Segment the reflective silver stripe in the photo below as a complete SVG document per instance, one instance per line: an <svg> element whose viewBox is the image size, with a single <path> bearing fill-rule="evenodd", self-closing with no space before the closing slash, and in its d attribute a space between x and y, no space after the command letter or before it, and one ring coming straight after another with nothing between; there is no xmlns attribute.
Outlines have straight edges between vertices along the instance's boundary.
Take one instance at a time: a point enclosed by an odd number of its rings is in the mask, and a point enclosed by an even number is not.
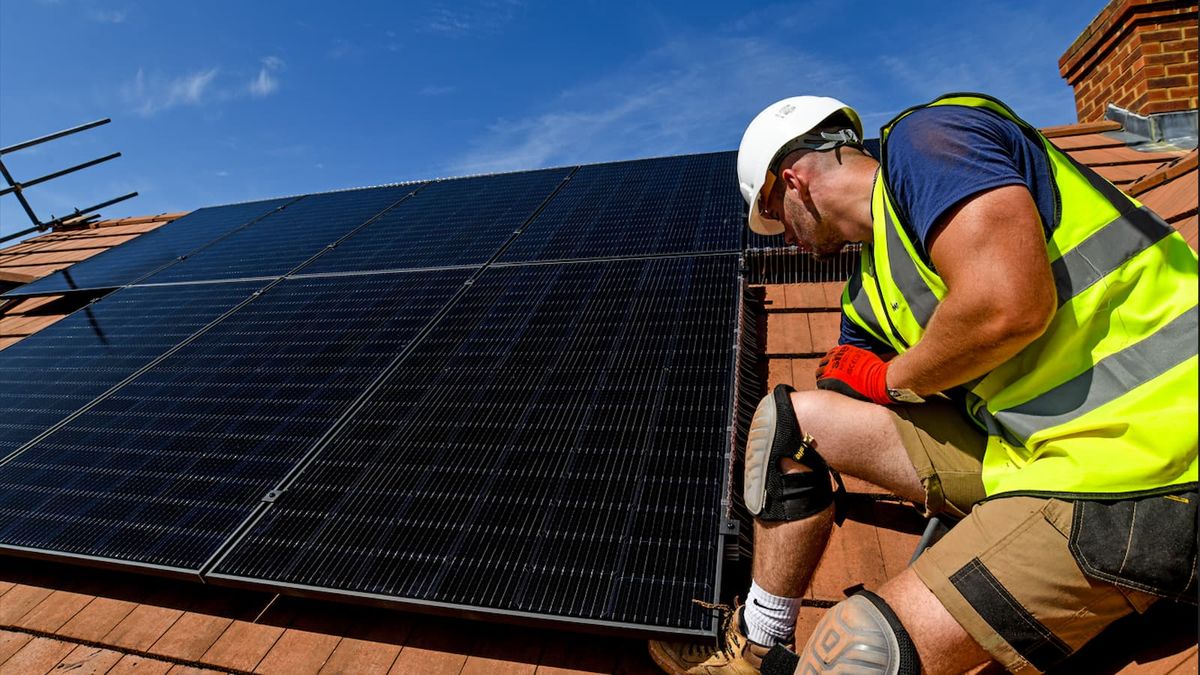
<svg viewBox="0 0 1200 675"><path fill-rule="evenodd" d="M1135 256L1169 235L1173 230L1154 213L1143 207L1122 215L1109 223L1055 261L1051 265L1058 295L1058 303L1060 307L1120 267Z"/></svg>
<svg viewBox="0 0 1200 675"><path fill-rule="evenodd" d="M1197 354L1197 312L1193 307L1148 337L1096 363L1093 368L1023 404L994 414L1002 425L1024 440L1034 433L1069 421L1117 399L1130 390L1155 378Z"/></svg>
<svg viewBox="0 0 1200 675"><path fill-rule="evenodd" d="M847 292L851 300L851 304L858 316L866 325L867 330L875 337L886 342L886 334L879 325L876 317L863 286L861 272L851 275L847 283Z"/></svg>
<svg viewBox="0 0 1200 675"><path fill-rule="evenodd" d="M890 212L885 205L884 212L885 216L889 266L894 283L901 291L915 319L922 328L926 327L939 301L919 273L914 262L904 247Z"/></svg>

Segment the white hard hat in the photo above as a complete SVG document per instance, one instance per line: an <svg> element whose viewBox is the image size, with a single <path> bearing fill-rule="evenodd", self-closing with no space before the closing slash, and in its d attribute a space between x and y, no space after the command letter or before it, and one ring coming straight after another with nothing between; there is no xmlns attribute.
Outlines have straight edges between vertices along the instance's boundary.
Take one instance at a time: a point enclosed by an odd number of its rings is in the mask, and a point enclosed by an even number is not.
<svg viewBox="0 0 1200 675"><path fill-rule="evenodd" d="M741 193L749 205L748 226L755 232L765 235L775 235L783 232L783 224L776 220L764 218L759 211L758 202L772 164L784 154L800 147L812 147L816 149L827 149L849 142L858 142L862 135L862 125L857 114L852 108L833 98L814 96L798 96L784 99L769 106L757 115L747 128L740 144L737 161L738 176ZM845 112L852 124L854 135L825 134L823 138L827 143L819 145L823 137L816 137L816 144L801 139L817 128L828 118L839 112Z"/></svg>

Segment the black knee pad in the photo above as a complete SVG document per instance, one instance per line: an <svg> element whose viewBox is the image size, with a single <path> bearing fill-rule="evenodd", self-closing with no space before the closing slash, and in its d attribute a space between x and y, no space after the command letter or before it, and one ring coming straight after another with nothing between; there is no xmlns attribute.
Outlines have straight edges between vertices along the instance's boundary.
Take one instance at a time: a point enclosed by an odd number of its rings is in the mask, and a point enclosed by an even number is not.
<svg viewBox="0 0 1200 675"><path fill-rule="evenodd" d="M830 482L831 474L838 483L838 496L845 491L839 476L831 470L813 446L812 438L801 431L790 400L793 388L780 384L770 394L762 399L755 413L747 440L744 467L744 497L749 511L759 519L767 521L787 521L804 519L821 512L834 502L835 495ZM785 457L792 459L811 469L809 472L786 474L779 469L780 460Z"/></svg>

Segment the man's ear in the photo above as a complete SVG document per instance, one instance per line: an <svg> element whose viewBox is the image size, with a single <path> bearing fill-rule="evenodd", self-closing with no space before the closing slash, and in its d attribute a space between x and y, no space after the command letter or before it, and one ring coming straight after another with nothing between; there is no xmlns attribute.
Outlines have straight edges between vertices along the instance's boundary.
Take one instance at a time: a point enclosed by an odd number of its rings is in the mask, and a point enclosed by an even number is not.
<svg viewBox="0 0 1200 675"><path fill-rule="evenodd" d="M794 167L781 168L779 175L780 180L783 182L787 189L795 189L803 191L802 186L807 185L800 173L796 171Z"/></svg>

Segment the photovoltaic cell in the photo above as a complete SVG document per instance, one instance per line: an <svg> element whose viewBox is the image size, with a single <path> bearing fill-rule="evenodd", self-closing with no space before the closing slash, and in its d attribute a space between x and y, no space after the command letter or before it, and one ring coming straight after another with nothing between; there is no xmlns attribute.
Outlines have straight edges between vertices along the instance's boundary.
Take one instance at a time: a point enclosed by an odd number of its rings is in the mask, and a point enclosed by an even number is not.
<svg viewBox="0 0 1200 675"><path fill-rule="evenodd" d="M402 185L309 195L146 279L142 283L158 283L279 276L287 273L326 247L416 190L419 185Z"/></svg>
<svg viewBox="0 0 1200 675"><path fill-rule="evenodd" d="M679 633L710 630L711 616L691 603L693 598L713 600L718 559L720 510L728 440L738 290L737 255L493 268L481 276L215 569L209 578L275 582L330 593L366 594L407 604L444 603L477 611L520 612L561 620L653 626Z"/></svg>
<svg viewBox="0 0 1200 675"><path fill-rule="evenodd" d="M261 284L215 284L168 289L151 287L123 289L0 351L0 460L109 389L250 296Z"/></svg>
<svg viewBox="0 0 1200 675"><path fill-rule="evenodd" d="M293 280L281 282L79 416L0 467L0 547L17 547L195 572L282 477L462 286L466 272L440 272ZM167 286L177 292L201 286Z"/></svg>
<svg viewBox="0 0 1200 675"><path fill-rule="evenodd" d="M556 196L501 257L500 262L512 262L730 251L739 251L745 210L738 189L735 167L736 153L729 152L581 166Z"/></svg>
<svg viewBox="0 0 1200 675"><path fill-rule="evenodd" d="M354 234L303 270L307 274L481 264L490 258L535 211L569 173L570 169L545 170L456 179L431 183L374 222Z"/></svg>
<svg viewBox="0 0 1200 675"><path fill-rule="evenodd" d="M284 198L200 209L115 247L43 278L12 290L3 297L63 293L78 289L88 290L114 288L130 284L185 255L290 202L296 198Z"/></svg>

